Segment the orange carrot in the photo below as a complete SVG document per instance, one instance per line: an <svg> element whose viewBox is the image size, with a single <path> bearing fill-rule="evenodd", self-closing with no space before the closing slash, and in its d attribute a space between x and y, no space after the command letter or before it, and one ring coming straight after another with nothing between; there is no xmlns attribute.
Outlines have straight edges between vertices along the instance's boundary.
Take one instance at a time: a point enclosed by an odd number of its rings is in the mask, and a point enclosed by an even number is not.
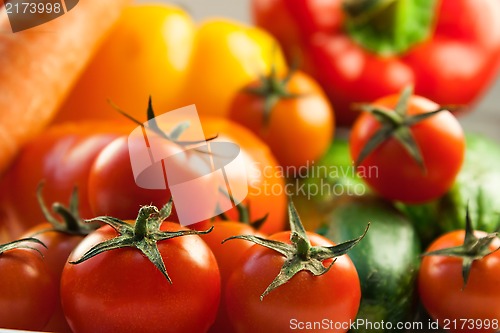
<svg viewBox="0 0 500 333"><path fill-rule="evenodd" d="M131 0L82 0L72 9L64 15L46 23L30 29L13 33L2 0L0 0L0 173L5 170L23 144L41 131L49 123L72 86L104 36L119 16L122 9Z"/></svg>

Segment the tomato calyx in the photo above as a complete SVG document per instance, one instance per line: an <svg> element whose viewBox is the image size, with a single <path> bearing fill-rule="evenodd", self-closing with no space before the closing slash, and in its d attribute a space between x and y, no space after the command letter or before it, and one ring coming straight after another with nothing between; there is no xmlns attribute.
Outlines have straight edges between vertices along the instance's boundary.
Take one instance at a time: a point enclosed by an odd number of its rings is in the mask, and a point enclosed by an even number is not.
<svg viewBox="0 0 500 333"><path fill-rule="evenodd" d="M8 243L2 244L0 244L0 255L4 253L5 252L15 249L27 249L32 250L38 252L43 258L43 254L38 248L27 245L27 243L36 243L46 248L47 248L45 244L41 241L40 240L33 237L28 237L26 238L19 239Z"/></svg>
<svg viewBox="0 0 500 333"><path fill-rule="evenodd" d="M146 130L150 130L162 138L168 141L172 142L181 146L186 146L204 143L207 141L211 141L217 138L217 135L213 137L207 138L202 140L184 141L179 140L179 138L182 134L190 125L189 121L182 122L178 124L168 133L161 129L157 123L155 118L156 116L152 104L152 100L151 95L148 100L147 117L147 122L148 126L121 109L111 101L108 101L111 105L116 111L130 120L141 127Z"/></svg>
<svg viewBox="0 0 500 333"><path fill-rule="evenodd" d="M343 9L346 16L345 25L345 29L352 39L369 51L384 56L403 54L413 46L425 40L431 35L436 14L436 0L343 0Z"/></svg>
<svg viewBox="0 0 500 333"><path fill-rule="evenodd" d="M494 239L498 237L498 232L490 233L483 237L475 237L469 212L469 208L467 205L466 214L466 222L464 242L462 245L454 247L436 250L434 251L423 253L422 256L444 256L461 258L462 262L463 290L466 287L470 274L471 267L473 262L481 259L499 250L499 247L491 251L489 248Z"/></svg>
<svg viewBox="0 0 500 333"><path fill-rule="evenodd" d="M259 84L255 87L249 87L243 90L245 93L257 96L264 99L263 119L263 123L266 128L269 123L271 114L274 107L281 99L291 99L301 97L297 94L291 93L288 88L288 84L296 71L296 68L291 68L283 79L279 79L274 63L271 67L269 75L262 75L259 80Z"/></svg>
<svg viewBox="0 0 500 333"><path fill-rule="evenodd" d="M270 213L266 213L264 216L253 221L250 220L250 201L246 204L241 202L235 206L237 210L238 214L237 221L248 225L257 230L261 229L260 228L267 219ZM217 216L224 221L230 221L231 219L223 212ZM220 192L224 193L233 203L234 201L233 197L226 192L221 189Z"/></svg>
<svg viewBox="0 0 500 333"><path fill-rule="evenodd" d="M363 111L370 113L380 122L381 126L379 130L371 137L361 151L355 162L356 168L377 148L389 139L394 138L402 145L405 150L419 166L423 174L427 172L421 151L410 129L414 125L431 117L442 111L448 110L446 108L440 107L436 110L415 115L408 115L409 102L413 92L413 86L408 86L404 88L394 109L372 104L361 104L357 106Z"/></svg>
<svg viewBox="0 0 500 333"><path fill-rule="evenodd" d="M269 293L280 286L286 283L294 276L301 271L307 271L311 273L315 276L319 276L327 273L334 264L338 257L344 255L361 241L366 234L369 228L369 224L362 235L355 239L333 246L312 246L293 203L290 199L288 207L289 221L291 230L290 237L291 244L286 243L279 241L266 239L258 236L248 235L242 235L234 236L224 240L222 243L234 239L243 239L265 247L280 253L287 258L277 276L260 296L261 301ZM326 268L323 262L330 259L334 259Z"/></svg>
<svg viewBox="0 0 500 333"><path fill-rule="evenodd" d="M97 244L88 250L79 260L69 262L72 264L79 264L95 256L104 252L122 248L130 247L135 248L142 252L147 258L165 277L170 284L172 283L157 245L158 242L182 236L207 234L213 230L213 226L209 229L205 231L186 230L172 231L164 231L160 230L160 225L171 215L173 203L171 199L167 204L160 209L150 205L141 207L134 224L130 224L122 220L112 217L106 216L102 216L86 220L88 222L102 222L112 227L119 234L115 237Z"/></svg>
<svg viewBox="0 0 500 333"><path fill-rule="evenodd" d="M57 219L49 210L43 198L42 191L44 186L43 182L38 185L37 192L37 199L40 207L45 218L52 226L52 228L39 231L38 233L41 233L53 231L59 232L71 235L77 235L84 236L95 230L100 226L96 223L87 223L79 217L78 202L78 190L75 186L70 197L69 206L67 207L57 201L52 204L52 211L61 217L61 219Z"/></svg>

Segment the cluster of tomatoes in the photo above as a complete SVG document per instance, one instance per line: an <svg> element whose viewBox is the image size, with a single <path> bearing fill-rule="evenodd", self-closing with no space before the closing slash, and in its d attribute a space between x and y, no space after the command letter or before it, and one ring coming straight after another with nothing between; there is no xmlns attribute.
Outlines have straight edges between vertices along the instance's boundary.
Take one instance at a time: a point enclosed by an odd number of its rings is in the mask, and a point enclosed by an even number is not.
<svg viewBox="0 0 500 333"><path fill-rule="evenodd" d="M411 205L433 202L449 191L461 169L465 155L465 136L459 123L452 113L429 100L411 93L411 89L407 88L399 95L391 95L377 100L372 104L359 106L365 111L354 123L350 137L350 150L353 161L359 168L375 168L377 172L360 172L359 174L377 194L389 200ZM468 208L464 208L466 230L457 230L443 234L433 241L423 254L418 277L418 287L420 300L430 316L438 322L440 326L453 332L495 332L499 330L500 310L500 290L496 285L500 268L500 240L497 234L473 230Z"/></svg>
<svg viewBox="0 0 500 333"><path fill-rule="evenodd" d="M361 298L360 281L354 265L345 253L363 239L349 240L337 247L328 239L305 231L292 204L287 205L291 231L285 231L287 192L250 191L245 202L213 220L200 222L188 229L179 225L169 190L146 190L136 185L130 162L127 136L133 126L90 121L86 123L54 125L25 147L10 170L3 178L3 212L7 214L5 225L11 236L19 239L0 247L0 270L10 273L1 275L2 301L1 326L22 329L84 332L105 331L240 332L267 332L288 331L293 323L314 323L326 318L340 324L329 327L330 331L345 332L356 317ZM374 191L390 199L411 202L429 201L449 189L463 160L464 138L457 120L447 111L406 89L401 95L393 95L360 107L366 111L354 125L350 140L353 159L358 168L374 166L379 172L374 179L364 178ZM490 255L500 245L496 234L473 233L468 230L446 235L431 246L421 268L420 287L422 300L434 318L474 318L485 321L493 329L499 312L494 304L489 304L490 313L449 313L450 285L459 283L456 293L473 303L481 294L481 283L491 283L492 272L498 271L498 254ZM285 180L277 173L263 170L287 165L276 161L270 148L248 129L226 118L201 118L205 134L213 141L229 141L239 145L246 164L260 168L260 172L244 171L250 185L264 187L275 184L285 188ZM385 135L375 146L369 141L385 130L402 131L409 130L411 138L405 147L399 134ZM265 105L265 98L255 92L253 84L235 97L235 105L253 105L249 102L238 104L248 94ZM273 101L271 116L279 103L291 103L295 100L321 98L321 94L303 96L299 93ZM179 153L179 142L163 139L167 150ZM477 309L484 309L484 302L495 302L491 291L477 303ZM455 159L447 159L448 165L443 165L442 152L457 151ZM436 266L450 266L447 274L435 276ZM214 207L225 193L221 192L209 200ZM293 73L280 82L293 83L297 73ZM53 217L44 202L54 203L51 209L61 217ZM433 292L442 295L442 304L435 304ZM461 275L465 261L469 263L466 276ZM398 114L399 120L385 119L392 113ZM195 167L189 170L193 178L199 177ZM446 249L461 246L461 250L448 253ZM407 153L417 146L419 156ZM421 185L422 191L407 191ZM307 158L295 163L300 166L307 162ZM462 292L464 277L468 287ZM261 112L257 118L266 124ZM69 208L62 205L69 198ZM190 163L179 166L190 169ZM269 126L263 134L274 130ZM393 163L396 155L400 163Z"/></svg>
<svg viewBox="0 0 500 333"><path fill-rule="evenodd" d="M288 319L298 316L304 320L318 320L326 314L342 323L355 319L360 299L360 286L355 267L346 255L337 259L332 267L333 258L345 253L345 247L335 253L332 242L318 235L305 232L292 205L288 208L295 227L302 238L303 252L294 255L295 236L285 231L287 197L285 192L250 191L244 202L213 220L200 222L188 229L179 225L169 190L147 190L136 185L130 162L128 134L134 127L112 123L89 121L54 125L24 147L2 182L2 209L6 217L2 224L14 241L0 247L0 270L9 274L1 274L1 303L0 326L18 329L85 332L105 331L186 332L274 331L289 327ZM268 146L249 130L228 119L202 118L205 135L213 141L234 142L240 147L245 164L259 170L242 170L245 179L253 188L279 186L285 188L285 180L273 172L266 172L265 168L278 169L278 164ZM291 259L301 267L261 300L261 295ZM253 236L258 244L268 241L272 246L257 246L250 252L251 241L242 239L221 243L232 236ZM179 167L189 169L191 178L201 177L195 164L186 163ZM163 138L165 149L178 153L180 144ZM206 199L216 208L218 196L228 196L222 192ZM318 259L308 253L312 250L318 252L319 246L326 247ZM286 312L278 321L274 313L277 307ZM327 129L332 127L331 110L326 108L329 122ZM187 161L199 152L185 151ZM45 203L52 203L53 214ZM318 275L318 264L325 270ZM314 100L318 96L312 95L305 98ZM310 267L304 263L314 259ZM270 250L279 241L282 245ZM288 245L287 256L282 250ZM303 303L308 299L307 312ZM327 294L336 296L323 298Z"/></svg>
<svg viewBox="0 0 500 333"><path fill-rule="evenodd" d="M25 147L8 173L4 176L2 186L5 196L2 206L6 217L2 224L11 238L28 239L15 248L8 246L2 250L0 263L2 274L0 327L36 330L69 331L66 316L74 331L98 331L110 327L123 332L118 326L106 326L111 308L126 310L119 321L123 327L132 327L123 318L143 326L143 316L133 317L139 307L150 314L155 300L164 305L155 309L156 319L147 321L148 325L165 325L175 331L205 331L212 322L217 311L220 291L219 270L212 252L196 235L159 243L160 252L165 255L165 262L172 280L172 286L153 266L135 267L135 261L140 262L143 258L141 253L126 249L121 272L109 264L97 269L106 277L127 287L112 297L109 287L95 288L102 283L92 267L99 257L83 264L73 266L66 263L71 252L90 233L80 246L92 246L101 236L113 237L113 230L104 228L94 233L81 219L104 215L127 220L135 219L141 206L154 204L162 208L171 196L169 190L146 190L136 185L131 168L127 138L132 126L118 126L111 122L88 122L53 126ZM218 140L228 140L238 143L245 151L245 162L257 166L274 166L276 162L265 145L246 130L229 121L216 119L203 122L206 134L217 130ZM286 198L262 193L252 199L252 211L250 217L268 215L261 231L272 233L283 229ZM275 178L265 179L262 171L251 175L256 186L265 182L282 184L283 180ZM64 283L71 280L82 273L70 273L81 268L95 272L87 281ZM227 236L237 231L248 233L253 228L243 223L226 232ZM43 197L43 202L54 203L53 209L60 217L53 217L44 205L39 205ZM184 229L177 223L164 223L162 228L171 231ZM140 290L141 286L148 288L155 285L163 286L164 296L153 290ZM88 320L85 314L93 307L101 317ZM207 221L193 226L197 229L210 227ZM169 313L171 324L167 323L160 317ZM72 197L68 209L60 204ZM110 252L115 259L121 256L120 251ZM176 149L178 144L166 143L166 147ZM196 168L191 168L192 177L198 177ZM167 220L177 221L175 211ZM226 214L237 218L236 209ZM146 331L158 331L157 326L150 326ZM82 306L89 307L83 313L76 310ZM65 277L59 293L62 273ZM64 303L64 317L59 299ZM148 275L159 281L148 281ZM129 305L130 297L138 299ZM97 325L93 330L88 324ZM181 326L182 320L189 326ZM98 282L92 287L89 282ZM43 193L40 183L43 179ZM44 220L53 222L41 224ZM136 283L130 283L135 276ZM36 239L43 242L43 247Z"/></svg>
<svg viewBox="0 0 500 333"><path fill-rule="evenodd" d="M196 32L188 16L179 9L135 6L126 10L114 33L114 38L101 49L67 100L54 124L24 147L0 183L0 238L6 242L0 246L0 327L63 332L165 332L285 332L329 319L325 331L346 332L356 317L361 300L360 277L346 252L363 240L363 235L338 245L323 237L305 230L288 196L286 180L278 170L307 166L325 153L334 138L335 120L332 106L315 79L301 71L285 69L278 49L273 56L274 66L267 60L272 42L266 34L224 22L207 22ZM213 142L232 142L239 145L247 170L238 170L250 190L244 202L223 214L188 227L180 226L170 190L148 190L137 186L130 159L129 133L142 121L112 120L112 112L100 114L103 100L97 93L111 85L111 100L138 113L145 95L161 96L161 110L174 108L165 91L164 77L184 83L171 93L182 96L180 87L193 86L185 100L197 103L205 136ZM373 191L386 199L410 204L429 202L447 193L462 166L466 142L461 127L453 115L428 99L414 95L410 86L399 95L392 95L356 107L364 112L354 121L349 142L353 165ZM469 318L481 321L469 331L486 332L498 330L500 294L497 286L500 273L500 241L496 235L472 231L469 224L467 230L444 235L431 245L421 265L419 281L420 298L433 319L458 321ZM114 62L134 26L151 25L165 45L162 71L173 75L153 75L161 69L150 64L144 82L149 84L150 76L158 80L159 91L133 81L139 89L132 93L119 84L133 85L117 79L124 67ZM163 138L168 155L181 154L177 167L193 180L205 175L191 162L198 152L185 150L177 141ZM143 36L136 36L143 54L134 60L133 72L143 73L148 52L158 52ZM250 53L270 72L251 83L249 59L241 55ZM251 52L227 53L230 36L241 38ZM216 210L220 201L228 198L223 191L206 198L206 205ZM178 22L167 37L159 33L165 22ZM108 79L96 80L106 68L112 71ZM175 63L174 59L185 59L194 50L189 62ZM180 39L174 37L173 31L185 31ZM83 95L90 91L96 93L91 99ZM51 203L56 217L44 203ZM166 56L178 49L181 55ZM96 82L103 85L103 89L92 87ZM453 331L467 331L457 325ZM185 47L176 46L181 38ZM472 306L456 307L462 302ZM220 61L223 52L228 61ZM217 51L205 52L209 46ZM215 69L227 68L222 74Z"/></svg>

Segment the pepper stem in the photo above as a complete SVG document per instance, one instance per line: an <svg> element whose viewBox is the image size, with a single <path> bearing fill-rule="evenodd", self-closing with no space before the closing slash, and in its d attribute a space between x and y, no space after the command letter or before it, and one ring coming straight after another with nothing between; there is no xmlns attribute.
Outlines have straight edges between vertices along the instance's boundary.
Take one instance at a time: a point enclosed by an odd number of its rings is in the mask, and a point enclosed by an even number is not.
<svg viewBox="0 0 500 333"><path fill-rule="evenodd" d="M408 51L415 45L429 38L432 32L437 11L436 9L437 1L433 0L343 0L343 9L346 15L345 30L350 37L368 51L378 55L387 56L401 55Z"/></svg>

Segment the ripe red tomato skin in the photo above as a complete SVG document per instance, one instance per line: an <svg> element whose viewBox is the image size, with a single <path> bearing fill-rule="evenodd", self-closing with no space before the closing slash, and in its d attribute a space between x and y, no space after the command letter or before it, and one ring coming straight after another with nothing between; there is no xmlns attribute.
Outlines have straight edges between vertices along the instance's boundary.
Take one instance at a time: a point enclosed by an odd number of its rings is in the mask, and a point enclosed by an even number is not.
<svg viewBox="0 0 500 333"><path fill-rule="evenodd" d="M249 225L241 222L231 221L217 221L213 223L214 228L212 232L201 236L204 241L208 244L217 260L218 265L221 277L221 290L224 290L230 275L245 251L252 247L253 243L243 240L233 240L222 244L222 241L232 236L241 235L256 235L263 236ZM229 333L234 332L229 322L224 298L222 296L216 320L208 332L216 333L220 332Z"/></svg>
<svg viewBox="0 0 500 333"><path fill-rule="evenodd" d="M106 215L115 217L121 219L134 219L142 205L151 204L161 208L170 198L170 190L154 190L141 188L136 184L133 173L129 154L128 141L126 136L121 136L111 142L97 155L96 159L91 168L88 180L89 192L88 198L92 211L95 216L102 216Z"/></svg>
<svg viewBox="0 0 500 333"><path fill-rule="evenodd" d="M462 128L454 116L448 111L442 111L436 115L414 125L410 129L421 151L426 168L426 174L404 149L402 145L394 138L390 138L376 149L362 162L358 171L363 179L379 194L390 200L397 200L409 203L421 203L435 199L444 194L452 185L461 167L465 152L465 141ZM372 114L364 113L356 121L352 129L350 139L351 156L353 160L357 159L362 149L381 125ZM407 114L412 115L432 111L438 109L438 105L422 97L412 96ZM398 95L390 95L374 102L373 104L387 107L394 108L398 99Z"/></svg>
<svg viewBox="0 0 500 333"><path fill-rule="evenodd" d="M268 146L248 130L241 125L227 119L221 118L206 117L202 119L203 130L206 137L218 137L212 142L232 142L240 146L246 169L246 178L243 183L242 178L230 180L236 182L236 186L243 186L248 188L248 194L243 203L249 207L251 221L257 220L269 213L268 217L259 230L265 234L270 234L285 230L287 200L285 188L285 181L276 161ZM232 220L238 220L238 213L236 207L224 213ZM220 197L226 199L226 195L220 192ZM245 172L243 169L239 172Z"/></svg>
<svg viewBox="0 0 500 333"><path fill-rule="evenodd" d="M242 222L234 221L216 221L212 223L214 227L213 231L207 234L201 236L213 252L217 260L221 277L221 281L223 285L227 282L233 268L246 250L253 246L253 243L242 240L234 240L223 243L221 242L228 238L237 235L255 235L264 236L249 225Z"/></svg>
<svg viewBox="0 0 500 333"><path fill-rule="evenodd" d="M142 205L153 205L157 207L163 207L171 197L171 192L168 186L168 176L165 180L164 175L157 181L166 184L167 189L155 189L143 188L136 183L132 169L131 160L135 155L130 153L131 149L136 150L144 149L144 138L139 138L122 136L109 143L98 155L91 169L88 181L89 191L89 202L96 217L105 215L112 216L125 220L134 218ZM184 179L196 179L210 171L210 166L206 163L206 169L203 168L202 157L195 152L189 151L185 152L181 146L167 141L162 138L150 136L150 140L161 140L161 146L164 151L165 156L177 156L169 159L169 170L174 170L177 177L184 177ZM215 214L216 204L216 197L208 197L201 203L197 203L197 210L207 211L206 217ZM169 221L179 221L174 201L174 206ZM192 226L198 230L205 230L206 223L202 221ZM210 180L206 180L205 186L211 186Z"/></svg>
<svg viewBox="0 0 500 333"><path fill-rule="evenodd" d="M25 330L42 330L50 318L56 305L57 298L56 293L57 287L42 258L39 254L32 250L26 249L14 249L0 254L0 298L0 327L5 328Z"/></svg>
<svg viewBox="0 0 500 333"><path fill-rule="evenodd" d="M325 318L340 323L355 319L359 306L361 295L359 279L355 267L347 256L340 256L329 272L321 276L316 277L305 271L300 272L285 284L272 291L261 301L260 296L277 275L285 260L283 256L275 251L254 244L244 255L230 277L225 292L229 317L236 331L240 333L251 332L273 333L290 331L290 321L294 318L300 321L320 321ZM312 245L333 246L331 242L316 234L308 233ZM271 236L270 239L289 242L290 232L282 232ZM324 332L347 332L347 329L341 330L331 329ZM327 266L332 260L328 260L323 263Z"/></svg>
<svg viewBox="0 0 500 333"><path fill-rule="evenodd" d="M461 320L470 319L478 319L484 324L487 319L492 320L496 319L500 326L500 288L500 252L497 251L472 264L469 279L466 287L462 290L463 285L462 270L462 260L458 258L439 256L424 256L421 266L418 279L419 295L424 306L431 316L442 324L444 320L457 321L457 330L453 326L449 324L450 332L473 332L480 333L495 332L500 329L463 329ZM426 252L462 245L465 233L462 229L445 234L433 242ZM496 238L488 248L492 251L500 246L500 239ZM484 237L485 233L477 230L474 234L478 237Z"/></svg>
<svg viewBox="0 0 500 333"><path fill-rule="evenodd" d="M68 257L76 246L83 240L84 236L74 235L51 230L54 227L49 223L41 223L26 231L21 237L33 237L38 239L46 245L46 248L38 244L33 244L32 246L42 252L46 265L50 272L56 279L60 279L61 274Z"/></svg>
<svg viewBox="0 0 500 333"><path fill-rule="evenodd" d="M42 253L47 268L55 281L60 282L63 268L69 256L76 246L83 240L84 236L77 235L73 235L56 231L49 231L53 226L49 223L42 223L31 228L20 237L35 237L45 244L46 248L38 244L31 245ZM59 288L56 288L56 295L57 303L52 316L48 323L44 328L45 331L56 332L62 333L71 331L66 321L62 308L60 300L60 293Z"/></svg>
<svg viewBox="0 0 500 333"><path fill-rule="evenodd" d="M121 133L126 133L130 130L130 126L122 125L118 126L107 123L91 122L61 124L50 128L25 146L14 163L4 177L4 195L5 199L4 208L11 223L18 224L13 229L17 229L12 236L17 238L20 234L44 220L44 218L35 195L37 187L43 179L45 183L44 194L45 201L49 203L58 202L67 202L75 186L78 186L79 198L79 210L82 218L88 218L93 217L87 197L87 180L90 168L95 158L104 147Z"/></svg>
<svg viewBox="0 0 500 333"><path fill-rule="evenodd" d="M158 246L173 284L171 285L153 264L147 260L139 250L128 248L114 250L102 253L82 263L74 265L67 263L64 268L61 283L61 295L63 307L67 320L74 332L123 332L127 331L142 332L206 332L215 319L220 297L220 277L216 260L209 248L198 236L184 236L158 242ZM87 236L73 252L68 260L76 260L87 250L96 243L113 237L117 234L111 227L105 226ZM160 230L174 231L183 229L178 223L164 222Z"/></svg>

